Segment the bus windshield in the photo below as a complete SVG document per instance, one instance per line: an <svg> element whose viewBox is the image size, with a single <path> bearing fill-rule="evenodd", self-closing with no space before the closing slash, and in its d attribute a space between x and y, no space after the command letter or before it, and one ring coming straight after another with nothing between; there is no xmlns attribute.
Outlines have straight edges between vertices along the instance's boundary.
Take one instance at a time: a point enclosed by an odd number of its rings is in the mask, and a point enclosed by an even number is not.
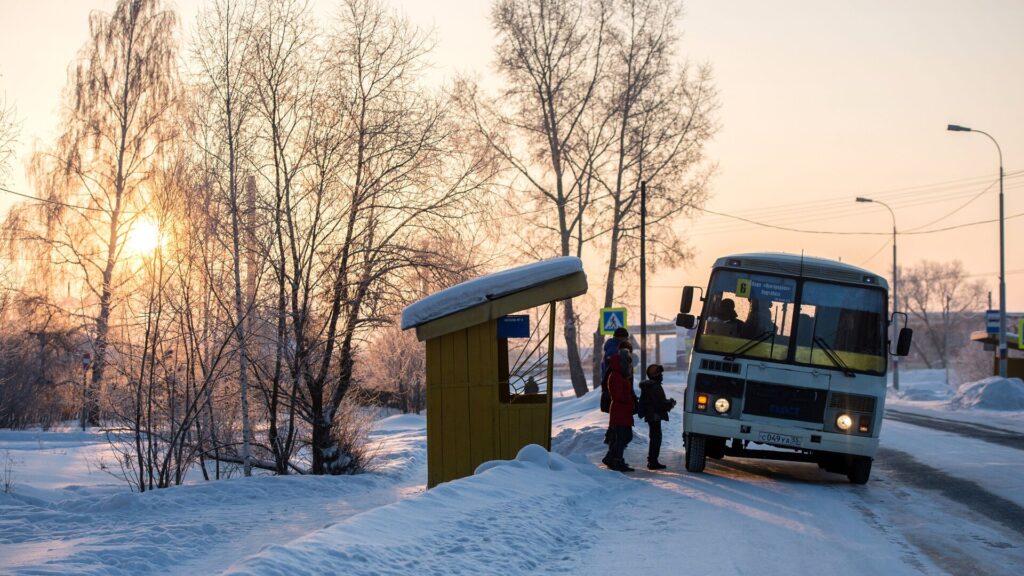
<svg viewBox="0 0 1024 576"><path fill-rule="evenodd" d="M884 374L886 366L886 295L884 290L803 279L798 302L797 279L735 270L716 270L711 279L695 347L698 351L795 363L839 370Z"/></svg>
<svg viewBox="0 0 1024 576"><path fill-rule="evenodd" d="M697 346L704 351L778 360L786 360L788 353L796 284L793 279L736 271L716 271L712 278L705 307L706 319L702 324Z"/></svg>
<svg viewBox="0 0 1024 576"><path fill-rule="evenodd" d="M885 345L885 313L886 299L884 292L879 290L809 281L805 281L803 288L797 330L797 345L795 357L797 363L835 367L835 363L828 357L830 350L852 370L879 373L884 373L886 364Z"/></svg>

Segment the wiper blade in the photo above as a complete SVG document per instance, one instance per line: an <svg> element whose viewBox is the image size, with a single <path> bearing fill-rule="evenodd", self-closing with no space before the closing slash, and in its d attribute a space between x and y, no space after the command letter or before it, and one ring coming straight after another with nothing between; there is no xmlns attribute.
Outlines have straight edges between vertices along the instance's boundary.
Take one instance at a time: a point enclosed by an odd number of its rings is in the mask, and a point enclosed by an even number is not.
<svg viewBox="0 0 1024 576"><path fill-rule="evenodd" d="M725 360L734 361L736 356L743 354L751 349L755 346L767 340L775 334L774 330L767 330L758 335L755 339L745 343L724 357Z"/></svg>
<svg viewBox="0 0 1024 576"><path fill-rule="evenodd" d="M835 366L839 367L845 376L851 377L855 377L855 373L850 369L836 352L823 338L819 336L814 336L814 342L818 344Z"/></svg>

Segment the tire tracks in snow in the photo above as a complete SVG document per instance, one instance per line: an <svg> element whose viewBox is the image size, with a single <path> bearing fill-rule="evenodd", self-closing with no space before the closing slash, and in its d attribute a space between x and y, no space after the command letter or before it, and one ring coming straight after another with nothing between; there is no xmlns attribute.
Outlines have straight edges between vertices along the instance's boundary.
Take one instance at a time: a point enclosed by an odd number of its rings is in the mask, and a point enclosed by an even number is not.
<svg viewBox="0 0 1024 576"><path fill-rule="evenodd" d="M1008 430L977 423L953 420L890 409L886 409L885 418L900 422L941 431L948 432L1024 451L1024 435Z"/></svg>
<svg viewBox="0 0 1024 576"><path fill-rule="evenodd" d="M924 464L913 458L910 454L890 448L879 448L875 463L884 469L888 476L901 483L912 487L940 493L944 497L1005 526L1020 536L1024 536L1024 508L1013 502L989 491L975 482L954 476L944 471Z"/></svg>

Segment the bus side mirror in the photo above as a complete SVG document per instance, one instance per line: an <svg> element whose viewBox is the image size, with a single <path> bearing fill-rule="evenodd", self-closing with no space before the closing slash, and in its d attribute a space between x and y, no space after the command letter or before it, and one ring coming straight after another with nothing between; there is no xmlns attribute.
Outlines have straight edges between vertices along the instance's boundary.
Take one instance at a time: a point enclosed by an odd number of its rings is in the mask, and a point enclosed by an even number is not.
<svg viewBox="0 0 1024 576"><path fill-rule="evenodd" d="M908 356L911 348L913 329L905 327L900 330L898 337L896 355L902 357Z"/></svg>
<svg viewBox="0 0 1024 576"><path fill-rule="evenodd" d="M901 328L897 339L895 355L903 357L909 355L912 341L913 330L907 327L908 317L906 313L900 312L893 312L890 318L890 324L896 323L898 317L902 317L903 322L903 327ZM892 352L890 347L890 355Z"/></svg>
<svg viewBox="0 0 1024 576"><path fill-rule="evenodd" d="M693 329L696 325L696 317L691 314L677 314L676 325L682 327L686 329Z"/></svg>
<svg viewBox="0 0 1024 576"><path fill-rule="evenodd" d="M689 313L691 309L692 305L693 295L693 286L687 286L683 288L681 303L680 306L680 313L685 315Z"/></svg>
<svg viewBox="0 0 1024 576"><path fill-rule="evenodd" d="M679 314L687 314L691 311L693 300L695 287L691 286L687 286L683 288Z"/></svg>

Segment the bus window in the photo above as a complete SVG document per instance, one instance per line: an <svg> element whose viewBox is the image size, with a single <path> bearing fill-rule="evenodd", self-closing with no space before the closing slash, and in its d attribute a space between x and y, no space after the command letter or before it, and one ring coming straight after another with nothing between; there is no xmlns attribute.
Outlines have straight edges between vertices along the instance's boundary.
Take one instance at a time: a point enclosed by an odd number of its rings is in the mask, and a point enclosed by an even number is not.
<svg viewBox="0 0 1024 576"><path fill-rule="evenodd" d="M705 304L704 320L695 345L701 351L731 354L760 358L783 360L787 358L796 282L791 279L746 272L718 270L712 278Z"/></svg>
<svg viewBox="0 0 1024 576"><path fill-rule="evenodd" d="M879 290L807 281L803 288L800 316L797 321L797 346L795 360L799 363L838 368L825 351L831 348L847 367L856 371L884 373L886 364L885 349L885 293Z"/></svg>

